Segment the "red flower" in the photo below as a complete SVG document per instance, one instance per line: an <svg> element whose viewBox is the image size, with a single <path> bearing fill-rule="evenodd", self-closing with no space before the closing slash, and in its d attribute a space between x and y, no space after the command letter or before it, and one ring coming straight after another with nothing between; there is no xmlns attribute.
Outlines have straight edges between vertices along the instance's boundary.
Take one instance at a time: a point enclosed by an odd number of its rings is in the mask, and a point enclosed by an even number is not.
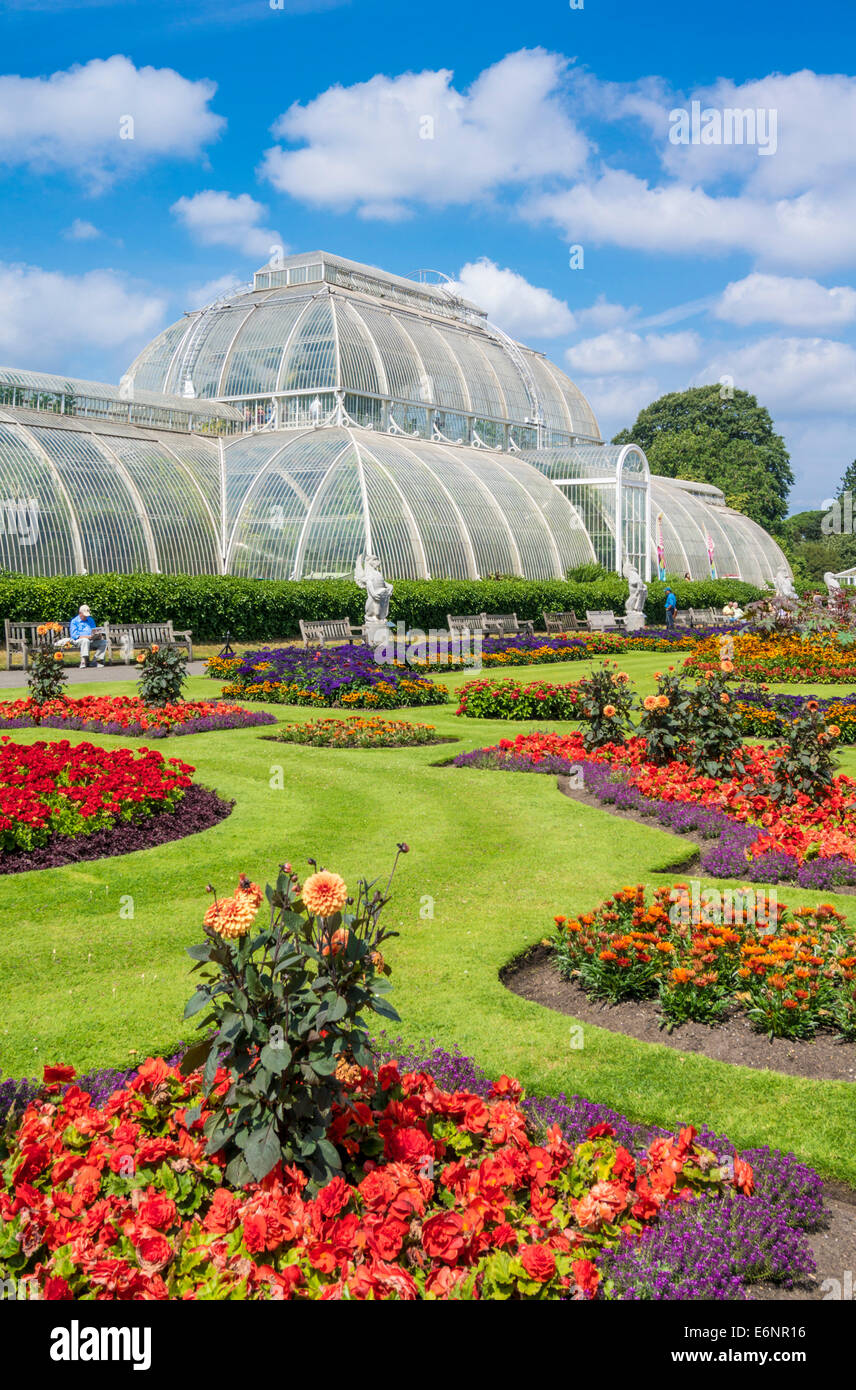
<svg viewBox="0 0 856 1390"><path fill-rule="evenodd" d="M160 1193L153 1193L141 1203L138 1212L138 1219L141 1223L160 1231L166 1230L175 1223L177 1216L177 1209L174 1201Z"/></svg>
<svg viewBox="0 0 856 1390"><path fill-rule="evenodd" d="M316 1201L316 1205L325 1217L329 1218L337 1215L347 1206L351 1196L351 1190L349 1186L341 1176L337 1176L324 1188L319 1192Z"/></svg>
<svg viewBox="0 0 856 1390"><path fill-rule="evenodd" d="M205 1229L213 1234L222 1235L234 1230L238 1223L239 1217L240 1203L239 1199L225 1188L218 1188L215 1192L208 1212L202 1223Z"/></svg>
<svg viewBox="0 0 856 1390"><path fill-rule="evenodd" d="M75 1296L65 1278L57 1276L49 1276L44 1283L42 1291L42 1298L46 1301L69 1301L74 1300Z"/></svg>
<svg viewBox="0 0 856 1390"><path fill-rule="evenodd" d="M531 1244L523 1247L519 1252L521 1262L530 1278L540 1283L545 1283L552 1279L556 1272L556 1263L554 1254L548 1247L542 1244Z"/></svg>
<svg viewBox="0 0 856 1390"><path fill-rule="evenodd" d="M451 1265L456 1263L466 1243L462 1217L454 1212L437 1214L423 1223L422 1230L422 1241L424 1250L430 1257Z"/></svg>
<svg viewBox="0 0 856 1390"><path fill-rule="evenodd" d="M167 1265L172 1257L174 1251L168 1240L162 1234L155 1233L141 1237L136 1246L141 1266L145 1272L151 1274L159 1271Z"/></svg>
<svg viewBox="0 0 856 1390"><path fill-rule="evenodd" d="M76 1074L75 1068L71 1066L60 1064L50 1066L46 1065L43 1072L43 1078L45 1083L49 1083L66 1082L72 1080Z"/></svg>
<svg viewBox="0 0 856 1390"><path fill-rule="evenodd" d="M577 1287L586 1299L594 1299L600 1280L600 1275L595 1265L589 1259L583 1259L575 1262L571 1270Z"/></svg>

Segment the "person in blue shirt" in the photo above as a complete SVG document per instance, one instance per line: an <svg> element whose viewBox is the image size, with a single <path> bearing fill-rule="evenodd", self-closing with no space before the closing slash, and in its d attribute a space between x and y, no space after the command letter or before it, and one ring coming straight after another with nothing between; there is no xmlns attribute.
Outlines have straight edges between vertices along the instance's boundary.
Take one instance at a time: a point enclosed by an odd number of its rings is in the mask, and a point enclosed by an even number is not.
<svg viewBox="0 0 856 1390"><path fill-rule="evenodd" d="M80 648L80 668L87 668L91 645L94 640L96 663L101 668L104 664L107 641L103 633L93 636L98 630L94 619L88 606L82 604L77 615L72 618L69 625L69 635L72 643Z"/></svg>
<svg viewBox="0 0 856 1390"><path fill-rule="evenodd" d="M666 590L665 607L666 627L673 628L675 624L675 611L677 607L677 599L673 590L668 586Z"/></svg>

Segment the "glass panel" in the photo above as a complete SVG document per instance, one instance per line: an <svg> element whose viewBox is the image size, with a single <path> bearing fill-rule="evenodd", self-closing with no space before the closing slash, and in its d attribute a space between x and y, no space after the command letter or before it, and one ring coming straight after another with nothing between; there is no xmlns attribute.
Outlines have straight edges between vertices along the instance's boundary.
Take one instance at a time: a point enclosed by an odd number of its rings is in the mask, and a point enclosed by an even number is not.
<svg viewBox="0 0 856 1390"><path fill-rule="evenodd" d="M431 324L413 317L408 316L401 319L402 326L415 345L428 377L427 391L423 389L415 399L426 401L450 410L465 413L469 410L469 399L461 372L441 335Z"/></svg>
<svg viewBox="0 0 856 1390"><path fill-rule="evenodd" d="M99 450L91 436L69 430L34 427L32 433L52 460L68 492L81 530L85 569L92 573L144 571L149 570L149 558L142 525L133 499L114 462Z"/></svg>
<svg viewBox="0 0 856 1390"><path fill-rule="evenodd" d="M141 441L115 436L105 437L105 444L121 460L142 498L154 538L159 569L163 572L195 574L216 573L219 567L214 521L199 491L192 483L179 463L157 440Z"/></svg>
<svg viewBox="0 0 856 1390"><path fill-rule="evenodd" d="M298 390L317 390L336 387L336 347L331 302L327 296L312 302L297 327L288 353L279 387L281 391Z"/></svg>
<svg viewBox="0 0 856 1390"><path fill-rule="evenodd" d="M276 386L286 344L293 328L306 306L305 299L287 303L262 304L253 311L240 332L231 353L221 394L227 397L273 391Z"/></svg>
<svg viewBox="0 0 856 1390"><path fill-rule="evenodd" d="M75 573L77 569L72 540L72 528L68 505L58 485L55 473L22 432L12 427L0 424L0 567L18 573L49 576Z"/></svg>

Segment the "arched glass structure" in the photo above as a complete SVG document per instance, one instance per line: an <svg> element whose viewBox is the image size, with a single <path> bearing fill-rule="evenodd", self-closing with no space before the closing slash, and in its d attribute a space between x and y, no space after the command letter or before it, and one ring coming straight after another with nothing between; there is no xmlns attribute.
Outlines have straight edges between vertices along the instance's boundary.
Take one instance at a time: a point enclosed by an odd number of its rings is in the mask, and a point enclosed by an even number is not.
<svg viewBox="0 0 856 1390"><path fill-rule="evenodd" d="M319 252L266 266L250 286L180 320L145 349L117 386L0 367L0 567L33 575L135 570L293 579L351 574L357 554L374 549L390 578L478 578L500 573L549 580L592 560L620 573L628 560L647 578L659 568L700 578L732 575L762 584L788 563L764 530L727 506L716 488L652 476L640 447L603 445L593 412L581 392L556 366L488 324L484 312L441 285L406 279Z"/></svg>
<svg viewBox="0 0 856 1390"><path fill-rule="evenodd" d="M327 420L343 408L353 424L385 429L391 426L455 442L538 447L601 439L594 415L583 394L559 368L487 323L485 313L441 286L423 285L320 252L287 260L256 273L253 288L223 298L173 324L139 355L126 376L137 387L153 391L223 400L239 406L252 424L300 425L313 422L312 407L317 400L317 418Z"/></svg>

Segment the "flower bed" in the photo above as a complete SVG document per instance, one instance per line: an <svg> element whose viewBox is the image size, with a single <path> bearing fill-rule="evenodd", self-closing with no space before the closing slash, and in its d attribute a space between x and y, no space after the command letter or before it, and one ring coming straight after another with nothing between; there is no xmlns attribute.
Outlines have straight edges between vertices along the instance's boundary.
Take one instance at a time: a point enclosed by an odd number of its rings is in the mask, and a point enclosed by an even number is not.
<svg viewBox="0 0 856 1390"><path fill-rule="evenodd" d="M175 1102L179 1087L193 1084L175 1080L175 1073L159 1061L129 1072L102 1071L72 1080L68 1072L52 1068L49 1096L38 1082L0 1082L0 1130L12 1104L37 1110L42 1098L57 1103L63 1091L77 1122L89 1113L106 1128L88 1137L87 1150L75 1151L66 1161L66 1168L76 1165L62 1183L62 1159L49 1152L45 1168L25 1185L6 1176L15 1167L12 1158L4 1163L5 1193L0 1199L0 1274L41 1282L44 1296L63 1300L82 1284L96 1282L100 1297L146 1297L172 1287L175 1273L190 1262L180 1255L160 1269L145 1269L140 1241L146 1216L173 1218L166 1226L149 1226L149 1238L160 1235L173 1252L180 1224L202 1229L206 1258L184 1279L195 1282L189 1296L216 1297L228 1297L231 1290L257 1298L282 1297L337 1297L338 1272L317 1271L307 1255L293 1259L298 1240L291 1236L292 1253L283 1248L249 1250L261 1240L268 1245L282 1235L283 1247L297 1224L300 1236L306 1231L310 1211L319 1214L315 1259L319 1264L327 1228L348 1231L355 1223L340 1224L349 1216L369 1225L373 1240L394 1237L395 1227L383 1232L386 1223L407 1220L410 1229L396 1261L378 1260L370 1246L364 1255L362 1280L377 1279L376 1297L396 1297L395 1277L410 1250L419 1254L406 1194L411 1173L421 1181L420 1165L408 1160L375 1168L375 1191L397 1183L399 1193L385 1208L368 1205L360 1191L338 1215L325 1209L336 1206L336 1187L326 1200L322 1192L313 1204L304 1200L300 1223L277 1223L280 1183L266 1185L273 1200L246 1191L233 1194L212 1185L195 1212L189 1195L197 1161L180 1162L200 1148L197 1132L179 1124ZM745 1299L753 1281L770 1278L786 1287L815 1269L806 1236L821 1221L823 1188L818 1175L792 1157L765 1148L745 1151L741 1159L754 1173L753 1196L746 1196L728 1183L710 1184L698 1201L667 1200L640 1233L621 1233L613 1244L603 1240L592 1263L598 1275L596 1296L617 1299ZM663 1129L634 1124L612 1110L586 1099L562 1096L524 1098L515 1104L526 1120L530 1155L532 1134L558 1129L565 1144L574 1148L606 1140L617 1154L619 1146L639 1164L656 1140L674 1143ZM382 1038L377 1045L376 1069L395 1061L400 1075L431 1076L442 1093L466 1099L473 1120L479 1113L472 1105L477 1100L487 1107L497 1104L492 1083L470 1058L426 1043L412 1049ZM25 1197L35 1192L39 1205L27 1209L46 1218L44 1231L36 1224L30 1239L41 1238L40 1248L23 1256L23 1227L27 1225L18 1194ZM734 1163L734 1146L725 1138L702 1130L696 1141L718 1158L721 1171L728 1175ZM480 1135L466 1129L466 1115L459 1134L472 1146L465 1163L492 1163L490 1130ZM97 1235L108 1226L107 1216L124 1205L132 1210L104 1244L102 1260L95 1262ZM97 1229L83 1206L85 1184L99 1180L99 1203L90 1209L101 1218ZM438 1260L441 1281L456 1282L467 1254L459 1251L457 1265ZM548 1243L538 1236L543 1227L527 1213L531 1225L522 1234L525 1245ZM125 1129L117 1131L120 1120L114 1096L124 1096L131 1113ZM535 1288L535 1297L563 1296L555 1279ZM425 1269L411 1255L406 1277L425 1283ZM506 1258L525 1273L520 1244L506 1247ZM521 1216L539 1188L530 1178L522 1190ZM55 1240L79 1230L83 1241L74 1247L55 1246ZM580 1294L591 1294L595 1280L584 1266ZM700 1268L695 1256L713 1235L711 1255ZM148 1204L166 1190L177 1209ZM489 1216L471 1244L496 1228ZM462 1209L455 1197L446 1215L454 1219ZM160 1244L144 1247L150 1255L165 1254ZM416 1224L423 1229L429 1217L427 1206ZM51 1211L49 1191L61 1199ZM518 1279L517 1296L530 1296ZM486 1266L492 1256L488 1250L481 1262ZM233 1227L217 1235L217 1226ZM248 1293L241 1290L240 1269ZM581 1234L573 1221L571 1235ZM447 1253L455 1257L453 1241ZM91 1095L91 1108L82 1097Z"/></svg>
<svg viewBox="0 0 856 1390"><path fill-rule="evenodd" d="M546 636L526 633L515 636L492 636L482 639L481 662L484 668L535 665L586 660L599 655L615 655L637 651L666 652L693 648L703 635L732 633L733 625L695 630L688 629L648 628L631 635L615 632L579 632ZM227 657L213 656L207 660L205 674L213 678L235 680L249 658L258 653L247 653L242 656ZM450 652L448 659L436 662L412 661L406 669L403 664L394 663L392 669L401 671L407 669L431 672L439 672L470 664ZM281 650L300 652L306 658L305 649L297 647ZM348 652L354 648L321 649Z"/></svg>
<svg viewBox="0 0 856 1390"><path fill-rule="evenodd" d="M608 1124L597 1125L573 1148L554 1124L538 1143L529 1129L517 1084L502 1076L486 1096L444 1090L425 1072L402 1074L395 1062L350 1071L347 1105L338 1109L327 1136L345 1156L345 1172L315 1192L297 1166L279 1167L263 1182L232 1190L216 1157L206 1155L202 1127L200 1075L185 1078L161 1059L149 1059L127 1086L112 1092L100 1110L77 1085L58 1092L72 1069L46 1068L51 1094L28 1105L2 1169L0 1260L21 1281L34 1280L49 1300L89 1297L140 1298L525 1298L594 1297L601 1282L596 1261L624 1238L637 1237L674 1204L753 1191L752 1164L732 1153L722 1156L698 1144L694 1128L653 1140L640 1155L631 1154ZM216 1089L231 1084L224 1071L215 1076Z"/></svg>
<svg viewBox="0 0 856 1390"><path fill-rule="evenodd" d="M649 903L642 886L620 888L594 911L571 917L557 916L556 957L562 975L578 980L588 995L613 1002L658 997L662 1018L670 1026L690 1020L714 1025L738 1004L756 1030L774 1037L807 1038L825 1028L851 1041L856 1035L856 957L853 936L843 916L828 904L791 910L751 892L732 894L706 889L693 895L686 882L658 888Z"/></svg>
<svg viewBox="0 0 856 1390"><path fill-rule="evenodd" d="M581 718L578 706L580 699L577 682L554 684L544 681L537 681L526 684L510 678L503 680L478 679L465 683L459 691L459 705L455 713L461 717L513 720L554 719L570 720Z"/></svg>
<svg viewBox="0 0 856 1390"><path fill-rule="evenodd" d="M218 701L182 701L158 707L148 706L137 696L88 696L72 699L61 698L40 704L32 699L0 702L0 728L47 727L137 737L158 738L276 723L275 717L267 712L252 711Z"/></svg>
<svg viewBox="0 0 856 1390"><path fill-rule="evenodd" d="M334 707L392 708L447 703L449 694L445 688L422 677L409 677L396 667L378 665L370 648L363 646L344 646L311 650L295 647L246 653L223 691L224 695L243 699L286 704Z"/></svg>
<svg viewBox="0 0 856 1390"><path fill-rule="evenodd" d="M823 683L853 683L856 679L856 647L850 634L841 636L833 632L823 632L806 635L763 634L743 632L733 634L732 678L760 682L774 682L786 684ZM702 672L719 668L722 653L719 636L709 636L697 644L683 663L689 672Z"/></svg>
<svg viewBox="0 0 856 1390"><path fill-rule="evenodd" d="M174 809L191 783L192 767L176 759L165 760L159 752L145 748L105 750L86 743L73 746L66 740L17 745L4 734L0 740L0 854L46 846L53 837L77 837L148 817L155 812Z"/></svg>
<svg viewBox="0 0 856 1390"><path fill-rule="evenodd" d="M759 688L742 687L734 692L735 709L741 719L743 732L747 737L778 738L807 707L814 705L824 717L838 727L840 743L856 743L856 694L825 699L811 695L794 695L768 691L765 686Z"/></svg>
<svg viewBox="0 0 856 1390"><path fill-rule="evenodd" d="M585 752L581 734L525 733L453 759L456 766L515 771L534 771L581 776L586 791L621 810L654 817L665 827L717 841L702 850L701 870L717 877L747 878L757 882L797 881L801 886L822 889L856 883L856 782L845 776L836 776L828 792L814 801L802 794L790 805L775 803L756 790L755 782L769 776L775 750L749 746L743 751L745 774L726 778L704 777L686 763L674 762L659 768L645 762L645 739L632 738L622 745L609 744L590 753Z"/></svg>
<svg viewBox="0 0 856 1390"><path fill-rule="evenodd" d="M278 741L314 746L351 749L408 747L441 743L451 741L438 735L434 725L386 719L376 716L352 716L344 719L327 718L282 726L274 737Z"/></svg>

